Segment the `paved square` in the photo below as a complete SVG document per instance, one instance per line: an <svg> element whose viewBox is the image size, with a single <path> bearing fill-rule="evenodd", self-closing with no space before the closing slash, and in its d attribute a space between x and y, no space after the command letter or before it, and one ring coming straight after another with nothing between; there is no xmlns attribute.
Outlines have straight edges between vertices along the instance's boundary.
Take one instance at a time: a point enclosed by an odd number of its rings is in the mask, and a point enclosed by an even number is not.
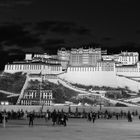
<svg viewBox="0 0 140 140"><path fill-rule="evenodd" d="M57 126L52 126L51 120L47 123L46 124L44 119L35 119L33 127L29 127L28 124L28 120L11 120L6 124L6 128L3 128L1 123L0 126L0 140L139 140L140 138L140 119L139 121L137 117L132 121L134 122L129 122L125 119L120 120L112 119L111 120L97 119L94 124L90 122L85 119L69 119L66 126L67 127L55 125Z"/></svg>

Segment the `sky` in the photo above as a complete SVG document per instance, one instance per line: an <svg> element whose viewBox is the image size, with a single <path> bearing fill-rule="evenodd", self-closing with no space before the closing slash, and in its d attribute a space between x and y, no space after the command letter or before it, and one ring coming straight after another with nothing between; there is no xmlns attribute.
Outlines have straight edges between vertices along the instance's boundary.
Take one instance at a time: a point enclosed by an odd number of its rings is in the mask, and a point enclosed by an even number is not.
<svg viewBox="0 0 140 140"><path fill-rule="evenodd" d="M138 51L140 54L140 10L139 6L138 1L134 0L118 0L114 1L110 0L72 0L68 1L64 0L0 0L0 69L3 69L3 67L8 61L12 61L19 58L24 57L24 54L32 52L35 53L48 53L52 54L56 53L57 49L64 47L68 49L72 48L87 47L100 47L103 49L107 49L109 53L118 53L121 51Z"/></svg>

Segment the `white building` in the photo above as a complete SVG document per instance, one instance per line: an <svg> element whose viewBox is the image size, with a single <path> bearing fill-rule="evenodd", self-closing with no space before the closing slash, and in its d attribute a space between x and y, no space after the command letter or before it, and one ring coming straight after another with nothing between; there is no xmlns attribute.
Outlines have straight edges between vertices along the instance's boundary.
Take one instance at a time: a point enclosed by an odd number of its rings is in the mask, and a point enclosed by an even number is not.
<svg viewBox="0 0 140 140"><path fill-rule="evenodd" d="M24 94L20 101L20 104L23 105L43 105L43 104L48 106L52 105L52 97L53 99L52 94L52 90L42 90L42 88L39 92L39 90L25 90Z"/></svg>
<svg viewBox="0 0 140 140"><path fill-rule="evenodd" d="M117 62L123 65L132 65L136 64L139 60L139 56L138 52L121 52L120 54L110 55L104 55L102 56L103 60L112 60L116 62L117 64Z"/></svg>
<svg viewBox="0 0 140 140"><path fill-rule="evenodd" d="M69 64L72 66L81 66L86 65L84 66L90 65L95 66L98 60L101 60L101 48L94 48L96 49L91 48L87 49L80 48L78 49L72 49L70 53L70 60Z"/></svg>
<svg viewBox="0 0 140 140"><path fill-rule="evenodd" d="M136 52L121 52L120 54L110 55L102 55L102 53L101 48L97 48L95 49L91 48L87 49L79 48L81 49L73 49L70 51L68 51L64 49L58 50L57 56L52 56L56 59L49 58L45 59L48 60L44 62L38 61L40 62L35 63L31 61L27 61L20 63L16 63L6 64L5 67L4 72L12 73L19 72L24 72L32 74L43 74L45 79L46 78L50 76L47 75L54 75L50 77L58 77L62 78L69 82L74 83L86 85L106 86L117 87L128 87L132 90L134 91L138 91L140 86L139 79L140 81L140 69L139 54ZM29 56L26 56L27 60L31 60L31 55L27 55ZM38 55L40 56L36 55L36 57L40 57L42 56ZM118 66L118 63L122 65ZM43 55L42 57L44 57L44 53Z"/></svg>

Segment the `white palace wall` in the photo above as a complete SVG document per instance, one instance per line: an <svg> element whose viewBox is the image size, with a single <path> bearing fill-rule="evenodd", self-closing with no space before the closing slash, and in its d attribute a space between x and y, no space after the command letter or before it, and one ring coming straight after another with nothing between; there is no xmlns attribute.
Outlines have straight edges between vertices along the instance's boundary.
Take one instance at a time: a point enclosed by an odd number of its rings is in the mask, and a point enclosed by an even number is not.
<svg viewBox="0 0 140 140"><path fill-rule="evenodd" d="M138 91L140 89L140 85L139 82L138 82L133 79L140 79L140 74L139 69L138 67L126 68L121 68L117 69L114 67L113 69L113 64L111 68L109 69L105 69L107 68L103 66L91 67L68 67L67 71L65 72L62 71L62 67L61 65L57 65L37 64L31 63L33 64L9 64L5 65L5 69L4 72L11 73L20 72L24 72L32 74L36 74L51 75L59 74L60 78L64 79L69 82L74 83L85 85L99 86L118 87L127 87L132 90L134 91Z"/></svg>
<svg viewBox="0 0 140 140"><path fill-rule="evenodd" d="M103 71L100 67L98 68L94 67L88 68L77 68L79 67L71 68L69 67L67 71L68 72L61 75L60 74L60 78L61 78L72 83L84 85L101 86L105 86L118 88L119 87L123 88L127 87L131 90L137 92L139 91L140 87L140 83L134 80L136 78L133 78L134 77L140 78L140 72L137 71L137 73L135 70L131 72L117 72L117 74L115 68L114 71ZM132 78L131 80L131 76ZM121 75L123 76L120 76Z"/></svg>
<svg viewBox="0 0 140 140"><path fill-rule="evenodd" d="M46 74L58 74L62 72L62 66L53 65L53 66L42 64L9 64L5 65L5 67L4 72L11 73L22 72L34 74L41 74L39 73Z"/></svg>
<svg viewBox="0 0 140 140"><path fill-rule="evenodd" d="M51 74L49 75L54 74L58 74L62 72L62 66L60 65L56 66L58 65L51 65L53 66L47 65L46 64L43 70L42 69L42 74Z"/></svg>
<svg viewBox="0 0 140 140"><path fill-rule="evenodd" d="M4 73L5 72L9 73L24 72L28 73L39 74L43 69L43 65L39 64L41 65L29 64L9 64L5 65Z"/></svg>
<svg viewBox="0 0 140 140"><path fill-rule="evenodd" d="M96 70L92 68L90 72L90 69L86 69L83 71L84 70L79 71L75 69L74 71L71 71L70 68L66 71L68 72L61 75L60 74L60 78L65 79L67 81L72 82L70 83L75 83L85 85L101 86L106 86L117 87L116 82L116 75L114 71L101 71L100 69Z"/></svg>
<svg viewBox="0 0 140 140"><path fill-rule="evenodd" d="M118 86L119 87L125 88L126 87L131 90L137 92L140 90L140 83L136 81L129 79L125 77L116 76L116 79L117 83L116 83Z"/></svg>
<svg viewBox="0 0 140 140"><path fill-rule="evenodd" d="M119 87L124 88L128 87L131 90L137 92L140 90L140 83L136 81L129 79L125 77L122 77L118 76L113 72L96 71L94 72L72 72L72 71L61 75L60 77L65 80L71 83L79 84L84 85L101 86L105 86L117 88Z"/></svg>
<svg viewBox="0 0 140 140"><path fill-rule="evenodd" d="M140 72L138 64L137 67L132 67L128 68L130 67L126 68L123 67L115 68L116 72L116 75L119 76L120 76L133 79L138 80L140 80Z"/></svg>

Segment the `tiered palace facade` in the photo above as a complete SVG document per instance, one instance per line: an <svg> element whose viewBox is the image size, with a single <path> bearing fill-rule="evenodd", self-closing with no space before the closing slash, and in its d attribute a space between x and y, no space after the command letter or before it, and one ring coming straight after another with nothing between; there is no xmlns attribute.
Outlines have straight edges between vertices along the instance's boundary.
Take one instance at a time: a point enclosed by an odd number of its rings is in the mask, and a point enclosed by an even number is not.
<svg viewBox="0 0 140 140"><path fill-rule="evenodd" d="M140 76L140 67L139 56L138 52L121 52L120 54L108 55L106 51L101 50L101 48L91 48L85 49L83 48L67 50L63 48L57 51L57 55L39 54L26 54L25 59L24 61L9 63L5 65L4 73L5 72L11 73L20 72L25 72L29 74L40 74L42 79L44 80L55 79L59 78L69 82L70 83L75 83L85 85L99 86L118 87L123 87L121 88L127 87L131 90L137 92L139 91L140 87L140 82L139 84Z"/></svg>

